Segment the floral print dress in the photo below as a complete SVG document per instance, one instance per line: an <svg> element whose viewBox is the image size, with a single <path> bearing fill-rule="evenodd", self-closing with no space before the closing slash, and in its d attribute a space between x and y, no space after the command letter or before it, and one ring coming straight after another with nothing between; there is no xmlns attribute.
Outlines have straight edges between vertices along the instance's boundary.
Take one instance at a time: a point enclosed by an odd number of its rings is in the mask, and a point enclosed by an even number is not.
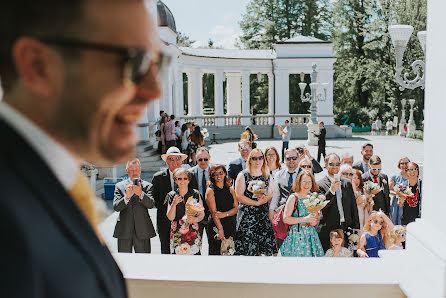
<svg viewBox="0 0 446 298"><path fill-rule="evenodd" d="M185 196L183 201L176 206L176 212L175 219L171 221L170 242L170 248L171 254L190 255L195 255L200 253L201 245L201 236L199 233L199 227L198 223L188 223L186 220L187 216L185 213L185 203L191 195L197 203L200 201L200 194L197 190L189 189ZM167 194L169 203L172 204L174 198L177 193L178 192L172 191Z"/></svg>
<svg viewBox="0 0 446 298"><path fill-rule="evenodd" d="M298 224L300 225L289 225L289 229L286 237L281 247L280 246L280 251L282 256L302 257L324 257L324 252L316 230L314 226L310 226L304 225ZM303 202L304 198L298 198L298 207L293 211L292 216L295 217L304 217L310 214L309 213ZM296 193L293 195L297 197Z"/></svg>
<svg viewBox="0 0 446 298"><path fill-rule="evenodd" d="M239 211L237 215L237 220L235 240L235 245L236 255L242 255L253 256L266 255L270 256L278 252L277 251L273 228L268 216L268 212L269 208L267 203L260 206L243 205L245 204L239 202ZM269 183L269 179L263 176L252 177L247 170L241 171L245 177L245 182L246 188L244 194L247 197L253 200L258 200L253 198L253 194L247 190L250 181L255 180L261 180L265 182L265 187L268 188Z"/></svg>

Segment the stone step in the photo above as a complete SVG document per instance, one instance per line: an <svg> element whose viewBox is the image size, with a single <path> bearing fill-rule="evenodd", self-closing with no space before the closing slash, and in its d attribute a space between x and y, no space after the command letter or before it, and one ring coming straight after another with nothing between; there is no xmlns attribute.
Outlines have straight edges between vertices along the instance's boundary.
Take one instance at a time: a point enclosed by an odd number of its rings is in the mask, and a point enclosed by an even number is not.
<svg viewBox="0 0 446 298"><path fill-rule="evenodd" d="M145 151L141 152L137 152L136 155L138 158L152 156L158 155L159 157L160 155L157 150L157 148L152 148L152 149Z"/></svg>
<svg viewBox="0 0 446 298"><path fill-rule="evenodd" d="M138 157L141 163L152 162L162 161L161 157L158 155L152 155L154 156Z"/></svg>
<svg viewBox="0 0 446 298"><path fill-rule="evenodd" d="M158 166L156 167L166 166L166 164L163 160L157 159L159 160L151 161L145 161L141 160L141 168L149 167L153 167Z"/></svg>
<svg viewBox="0 0 446 298"><path fill-rule="evenodd" d="M143 142L145 143L141 143L136 146L136 151L137 153L141 153L154 149L154 147L152 143L148 142Z"/></svg>
<svg viewBox="0 0 446 298"><path fill-rule="evenodd" d="M142 171L143 173L154 172L154 173L160 171L161 167L159 166L145 166L147 167L142 167Z"/></svg>

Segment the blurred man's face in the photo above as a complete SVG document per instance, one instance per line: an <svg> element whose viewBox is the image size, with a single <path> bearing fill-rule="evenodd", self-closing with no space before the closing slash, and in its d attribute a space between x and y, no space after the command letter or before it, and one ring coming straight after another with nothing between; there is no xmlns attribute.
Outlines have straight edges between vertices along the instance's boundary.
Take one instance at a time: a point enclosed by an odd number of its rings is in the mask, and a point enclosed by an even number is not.
<svg viewBox="0 0 446 298"><path fill-rule="evenodd" d="M181 167L182 161L182 160L181 156L175 155L169 155L166 159L166 163L170 171L171 172L172 172L176 169Z"/></svg>
<svg viewBox="0 0 446 298"><path fill-rule="evenodd" d="M135 163L130 164L126 170L126 172L128 175L130 179L132 179L139 178L141 173L141 168L138 162L133 162Z"/></svg>
<svg viewBox="0 0 446 298"><path fill-rule="evenodd" d="M160 97L160 89L156 74L156 66L152 65L147 73L137 85L123 80L124 65L123 56L116 53L98 50L82 49L79 63L66 68L65 79L60 101L59 113L54 126L60 129L63 137L81 157L96 164L109 164L122 162L133 156L136 139L135 124L142 115L147 104ZM86 40L125 48L134 47L143 48L150 51L157 56L159 52L159 43L156 37L155 28L145 6L143 1L109 1L105 6L103 1L86 1L85 8L85 21L93 30L83 32L75 39Z"/></svg>
<svg viewBox="0 0 446 298"><path fill-rule="evenodd" d="M297 152L293 150L293 151L288 152L285 157L285 163L287 167L290 172L295 170L297 168L298 164L298 159Z"/></svg>
<svg viewBox="0 0 446 298"><path fill-rule="evenodd" d="M252 150L251 146L250 146L249 142L245 141L242 141L238 143L238 149L242 158L246 160L247 159L249 155Z"/></svg>
<svg viewBox="0 0 446 298"><path fill-rule="evenodd" d="M377 176L380 172L382 169L381 164L372 164L374 165L369 165L370 173L375 176Z"/></svg>
<svg viewBox="0 0 446 298"><path fill-rule="evenodd" d="M373 157L373 147L369 146L366 146L361 152L362 155L364 160L368 161L371 157L372 155Z"/></svg>
<svg viewBox="0 0 446 298"><path fill-rule="evenodd" d="M197 163L200 168L204 170L208 168L210 160L210 156L208 152L204 151L200 151L200 152L196 154Z"/></svg>
<svg viewBox="0 0 446 298"><path fill-rule="evenodd" d="M353 157L347 158L345 157L343 158L341 163L343 164L347 164L351 166L353 166Z"/></svg>
<svg viewBox="0 0 446 298"><path fill-rule="evenodd" d="M335 174L339 173L340 167L340 162L338 157L334 155L331 155L325 165L327 169L328 174L331 176L335 175Z"/></svg>

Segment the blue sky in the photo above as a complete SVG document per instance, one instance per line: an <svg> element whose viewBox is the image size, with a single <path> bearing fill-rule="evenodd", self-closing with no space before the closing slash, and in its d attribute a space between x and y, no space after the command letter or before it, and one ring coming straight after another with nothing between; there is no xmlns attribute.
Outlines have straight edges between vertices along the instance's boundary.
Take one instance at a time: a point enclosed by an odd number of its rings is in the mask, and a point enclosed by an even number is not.
<svg viewBox="0 0 446 298"><path fill-rule="evenodd" d="M192 46L206 46L210 37L214 42L214 44L228 48L234 48L235 39L240 35L241 31L238 23L241 18L241 14L246 12L246 6L249 0L162 0L169 8L174 16L177 29L183 33L187 34L191 39L197 42Z"/></svg>

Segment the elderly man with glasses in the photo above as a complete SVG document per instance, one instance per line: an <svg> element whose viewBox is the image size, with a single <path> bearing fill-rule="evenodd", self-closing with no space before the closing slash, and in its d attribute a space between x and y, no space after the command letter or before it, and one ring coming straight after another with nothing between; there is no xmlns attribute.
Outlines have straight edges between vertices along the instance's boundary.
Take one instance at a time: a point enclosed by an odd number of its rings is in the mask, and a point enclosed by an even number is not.
<svg viewBox="0 0 446 298"><path fill-rule="evenodd" d="M249 140L243 139L239 141L238 146L238 150L240 153L240 158L237 159L230 162L228 166L228 173L229 177L233 180L233 186L237 177L240 172L246 168L246 159L247 161L249 155L252 150Z"/></svg>
<svg viewBox="0 0 446 298"><path fill-rule="evenodd" d="M369 170L361 176L364 182L371 181L377 184L381 187L381 191L373 196L374 203L373 210L377 211L382 210L386 215L390 217L390 190L388 176L381 172L382 169L380 156L376 155L370 156L369 165Z"/></svg>
<svg viewBox="0 0 446 298"><path fill-rule="evenodd" d="M157 172L153 177L152 181L153 187L153 195L157 210L157 230L161 244L161 254L170 254L170 235L171 223L167 216L167 204L166 197L169 192L175 189L175 184L174 182L173 171L181 167L182 163L188 156L182 153L177 147L170 147L165 154L161 156L166 163L168 167L167 169Z"/></svg>
<svg viewBox="0 0 446 298"><path fill-rule="evenodd" d="M325 252L330 248L330 240L329 235L332 230L341 229L345 231L352 229L359 229L360 227L358 212L355 195L350 180L340 177L340 157L335 153L329 153L325 159L325 166L327 169L327 176L318 181L319 188L325 194L326 198L329 202L323 210L322 208L322 218L319 224L320 231L319 234L320 240ZM345 241L345 245L347 245L349 241Z"/></svg>

